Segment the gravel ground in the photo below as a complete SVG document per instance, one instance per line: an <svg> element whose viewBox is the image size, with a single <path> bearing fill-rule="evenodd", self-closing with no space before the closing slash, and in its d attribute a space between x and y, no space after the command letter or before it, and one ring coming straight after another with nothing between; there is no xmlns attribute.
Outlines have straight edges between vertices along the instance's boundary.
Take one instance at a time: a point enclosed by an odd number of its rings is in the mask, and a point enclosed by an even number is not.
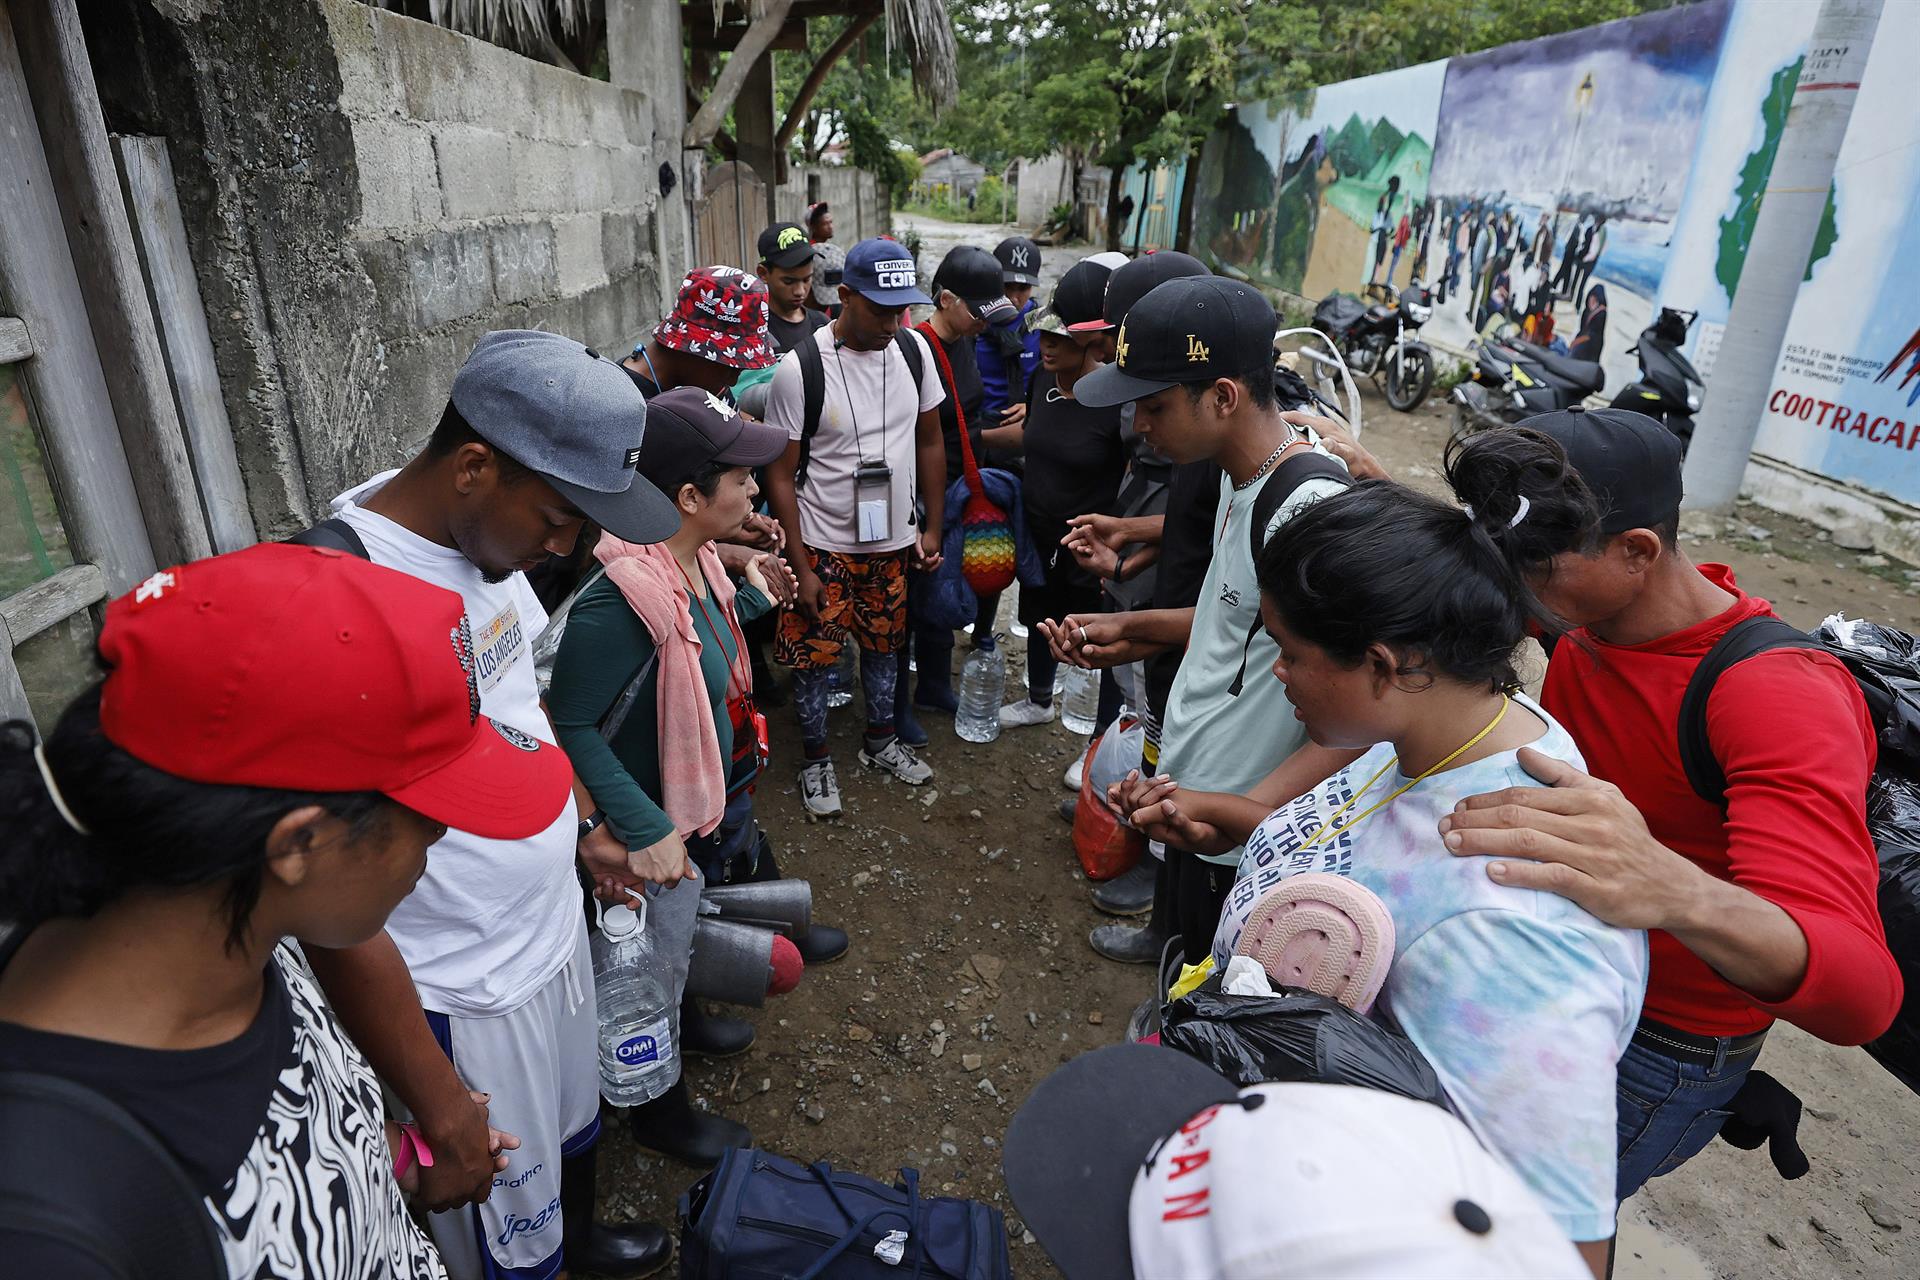
<svg viewBox="0 0 1920 1280"><path fill-rule="evenodd" d="M847 815L828 825L803 822L793 776L800 748L790 710L772 712L774 762L758 793L758 811L788 872L813 882L817 918L849 928L854 948L843 961L810 971L797 991L751 1012L761 1039L738 1060L691 1065L687 1076L702 1104L750 1125L761 1145L804 1161L823 1160L887 1180L902 1164L919 1168L928 1191L983 1199L1006 1212L1015 1272L1026 1277L1055 1274L1024 1231L1001 1183L999 1142L1018 1103L1060 1061L1122 1037L1128 1012L1150 989L1148 970L1100 961L1084 941L1098 922L1057 808L1065 795L1059 776L1084 744L1056 724L1007 732L986 746L958 741L945 717L928 717L933 782L914 790L862 771L855 759L857 716L839 710L831 728ZM1920 1104L1860 1051L1828 1047L1784 1026L1769 1040L1762 1063L1809 1104L1801 1135L1814 1171L1799 1182L1780 1182L1764 1155L1718 1145L1634 1198L1623 1210L1619 1277L1867 1277L1920 1275ZM1689 524L1689 554L1735 564L1746 587L1772 598L1791 621L1808 625L1836 608L1920 630L1920 604L1900 567L1837 551L1814 527L1745 507L1729 518ZM643 1153L611 1122L601 1155L609 1216L666 1221L697 1171ZM1369 401L1367 443L1408 482L1434 488L1448 417L1437 405L1404 416ZM1011 229L920 222L925 270L960 238L990 246ZM1050 281L1083 250L1046 252Z"/></svg>

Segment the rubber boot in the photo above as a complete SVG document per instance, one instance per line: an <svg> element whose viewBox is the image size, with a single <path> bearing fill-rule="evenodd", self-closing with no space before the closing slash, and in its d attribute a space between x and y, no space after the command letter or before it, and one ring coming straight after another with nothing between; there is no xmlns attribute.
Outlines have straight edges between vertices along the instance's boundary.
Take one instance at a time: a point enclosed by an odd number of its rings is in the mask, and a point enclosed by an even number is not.
<svg viewBox="0 0 1920 1280"><path fill-rule="evenodd" d="M914 716L912 699L909 692L912 681L908 678L908 657L914 651L924 647L915 634L910 632L900 654L894 694L894 732L901 742L911 748L925 747L929 741L927 733ZM927 659L922 655L921 666L924 672Z"/></svg>
<svg viewBox="0 0 1920 1280"><path fill-rule="evenodd" d="M919 708L951 714L958 709L958 699L952 683L952 665L953 641L951 632L923 632L916 634L916 649L918 660L917 682L914 702Z"/></svg>
<svg viewBox="0 0 1920 1280"><path fill-rule="evenodd" d="M756 1037L756 1030L751 1023L743 1019L709 1014L691 994L683 996L680 1015L681 1048L689 1056L720 1059L737 1056L751 1047Z"/></svg>
<svg viewBox="0 0 1920 1280"><path fill-rule="evenodd" d="M1152 909L1156 877L1156 860L1148 856L1132 869L1093 887L1089 895L1097 909L1109 915L1124 916L1135 916L1147 913Z"/></svg>
<svg viewBox="0 0 1920 1280"><path fill-rule="evenodd" d="M744 1125L693 1106L684 1078L657 1099L629 1110L629 1131L640 1146L699 1168L711 1168L728 1149L753 1146L752 1134Z"/></svg>
<svg viewBox="0 0 1920 1280"><path fill-rule="evenodd" d="M807 966L827 963L840 959L849 950L850 940L845 930L810 920L807 933L792 940ZM756 856L753 871L743 878L749 882L764 882L782 879L782 873L765 834L761 831L757 838Z"/></svg>
<svg viewBox="0 0 1920 1280"><path fill-rule="evenodd" d="M653 1274L664 1267L672 1255L673 1239L666 1229L647 1222L617 1227L595 1222L597 1179L596 1151L592 1148L562 1158L560 1198L563 1222L563 1265L575 1276L591 1273L620 1280L632 1280Z"/></svg>

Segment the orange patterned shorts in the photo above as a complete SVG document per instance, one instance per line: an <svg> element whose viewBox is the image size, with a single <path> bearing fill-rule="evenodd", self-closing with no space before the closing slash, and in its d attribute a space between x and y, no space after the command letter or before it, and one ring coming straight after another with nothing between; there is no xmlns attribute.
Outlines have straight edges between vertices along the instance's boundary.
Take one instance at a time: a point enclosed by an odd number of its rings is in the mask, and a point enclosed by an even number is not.
<svg viewBox="0 0 1920 1280"><path fill-rule="evenodd" d="M776 637L774 661L797 670L823 670L834 666L849 634L860 648L885 655L900 652L906 635L906 618L908 550L870 554L845 553L804 548L810 565L824 583L826 600L819 621L810 623L797 608L782 613Z"/></svg>

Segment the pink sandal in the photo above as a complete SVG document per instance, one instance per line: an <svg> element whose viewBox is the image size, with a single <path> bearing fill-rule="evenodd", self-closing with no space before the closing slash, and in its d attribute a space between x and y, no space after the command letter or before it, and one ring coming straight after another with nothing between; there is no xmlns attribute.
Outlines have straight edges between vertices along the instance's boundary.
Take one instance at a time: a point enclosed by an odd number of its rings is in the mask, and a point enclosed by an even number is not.
<svg viewBox="0 0 1920 1280"><path fill-rule="evenodd" d="M1371 891L1347 877L1321 872L1305 872L1289 877L1263 894L1249 911L1233 951L1259 961L1275 985L1304 989L1336 1000L1362 1014L1368 1011L1378 996L1395 953L1394 923L1383 902Z"/></svg>
<svg viewBox="0 0 1920 1280"><path fill-rule="evenodd" d="M397 1183L417 1165L422 1168L431 1168L434 1163L433 1155L417 1124L410 1122L402 1122L398 1124L399 1135L392 1173Z"/></svg>

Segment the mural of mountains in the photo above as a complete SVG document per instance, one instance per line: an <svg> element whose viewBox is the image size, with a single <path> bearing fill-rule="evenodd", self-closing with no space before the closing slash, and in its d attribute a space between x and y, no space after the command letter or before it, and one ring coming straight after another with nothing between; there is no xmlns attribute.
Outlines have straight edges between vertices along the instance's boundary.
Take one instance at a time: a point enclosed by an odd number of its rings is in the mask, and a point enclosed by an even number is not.
<svg viewBox="0 0 1920 1280"><path fill-rule="evenodd" d="M1407 137L1390 121L1383 116L1369 125L1355 112L1330 138L1327 145L1329 155L1342 177L1358 177L1369 174L1384 158L1392 157Z"/></svg>

